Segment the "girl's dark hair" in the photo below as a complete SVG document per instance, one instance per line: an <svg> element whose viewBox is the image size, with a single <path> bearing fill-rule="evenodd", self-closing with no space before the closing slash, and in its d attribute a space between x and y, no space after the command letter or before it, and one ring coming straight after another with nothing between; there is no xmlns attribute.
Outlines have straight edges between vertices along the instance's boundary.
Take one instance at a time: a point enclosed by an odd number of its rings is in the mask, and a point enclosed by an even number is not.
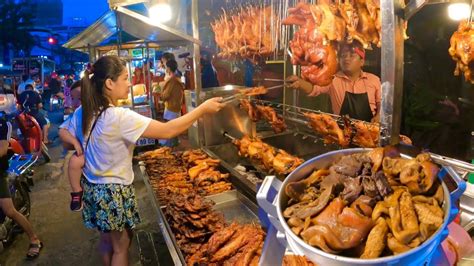
<svg viewBox="0 0 474 266"><path fill-rule="evenodd" d="M82 129L84 136L88 132L91 125L91 122L94 116L99 114L100 110L104 110L109 107L110 101L105 94L105 81L109 79L116 81L125 68L126 66L126 62L118 57L116 56L104 56L94 63L90 70L86 70L81 81L81 91L82 113ZM92 74L92 77L88 76Z"/></svg>

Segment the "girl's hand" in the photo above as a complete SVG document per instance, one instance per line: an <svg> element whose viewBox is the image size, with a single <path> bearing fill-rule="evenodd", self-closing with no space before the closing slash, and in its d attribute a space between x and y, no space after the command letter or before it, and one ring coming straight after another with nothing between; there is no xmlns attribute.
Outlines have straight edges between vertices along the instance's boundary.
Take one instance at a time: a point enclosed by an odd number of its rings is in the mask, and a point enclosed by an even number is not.
<svg viewBox="0 0 474 266"><path fill-rule="evenodd" d="M73 143L74 149L75 149L78 156L81 156L83 153L81 144L77 141L75 141L74 145Z"/></svg>
<svg viewBox="0 0 474 266"><path fill-rule="evenodd" d="M201 108L202 108L204 113L207 114L213 114L221 110L225 105L225 103L221 103L221 102L223 98L221 97L216 97L207 100L203 103L201 104Z"/></svg>

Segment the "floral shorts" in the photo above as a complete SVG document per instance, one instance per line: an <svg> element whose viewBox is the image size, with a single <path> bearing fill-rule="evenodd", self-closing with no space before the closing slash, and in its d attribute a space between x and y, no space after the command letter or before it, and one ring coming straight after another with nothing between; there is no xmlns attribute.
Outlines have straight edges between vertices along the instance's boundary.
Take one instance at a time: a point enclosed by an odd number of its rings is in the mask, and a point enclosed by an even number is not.
<svg viewBox="0 0 474 266"><path fill-rule="evenodd" d="M91 229L97 228L100 232L121 231L125 229L133 229L140 221L138 210L137 202L133 185L109 184L94 184L89 182L86 178L82 177L81 181L83 189L83 201L84 207L82 213L85 226Z"/></svg>

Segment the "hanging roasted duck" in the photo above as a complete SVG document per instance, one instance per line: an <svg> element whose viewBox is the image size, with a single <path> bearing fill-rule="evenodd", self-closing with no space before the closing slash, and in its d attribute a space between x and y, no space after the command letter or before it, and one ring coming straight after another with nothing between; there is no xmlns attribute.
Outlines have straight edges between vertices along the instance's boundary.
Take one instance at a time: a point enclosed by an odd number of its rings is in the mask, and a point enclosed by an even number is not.
<svg viewBox="0 0 474 266"><path fill-rule="evenodd" d="M256 56L268 56L274 52L277 40L279 39L280 27L280 22L278 17L269 5L263 8L252 6L243 8L238 12L232 15L228 15L224 9L221 17L211 23L211 28L215 35L215 40L217 45L221 51L218 55L222 57L232 57L238 56L251 59Z"/></svg>
<svg viewBox="0 0 474 266"><path fill-rule="evenodd" d="M466 19L459 24L459 26L457 30L452 36L450 40L450 47L448 51L452 58L456 63L456 67L454 73L455 76L459 76L463 71L466 82L474 83L474 77L472 76L472 72L474 69L474 61L473 63L474 55L474 22L468 22Z"/></svg>

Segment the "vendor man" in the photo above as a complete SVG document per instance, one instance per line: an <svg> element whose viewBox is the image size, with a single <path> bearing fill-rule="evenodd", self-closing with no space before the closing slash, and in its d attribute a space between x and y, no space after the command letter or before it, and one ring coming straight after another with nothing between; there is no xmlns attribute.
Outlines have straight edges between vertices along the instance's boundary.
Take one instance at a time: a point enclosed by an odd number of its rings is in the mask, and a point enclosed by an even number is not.
<svg viewBox="0 0 474 266"><path fill-rule="evenodd" d="M365 51L359 42L354 41L350 44L344 44L339 51L339 59L340 69L335 75L332 83L327 86L320 86L314 85L296 76L291 76L287 79L291 82L290 88L301 90L310 96L317 96L323 93L329 94L334 114L341 115L348 115L352 118L366 121L379 122L379 115L381 103L381 86L380 79L373 74L362 71L365 61Z"/></svg>

